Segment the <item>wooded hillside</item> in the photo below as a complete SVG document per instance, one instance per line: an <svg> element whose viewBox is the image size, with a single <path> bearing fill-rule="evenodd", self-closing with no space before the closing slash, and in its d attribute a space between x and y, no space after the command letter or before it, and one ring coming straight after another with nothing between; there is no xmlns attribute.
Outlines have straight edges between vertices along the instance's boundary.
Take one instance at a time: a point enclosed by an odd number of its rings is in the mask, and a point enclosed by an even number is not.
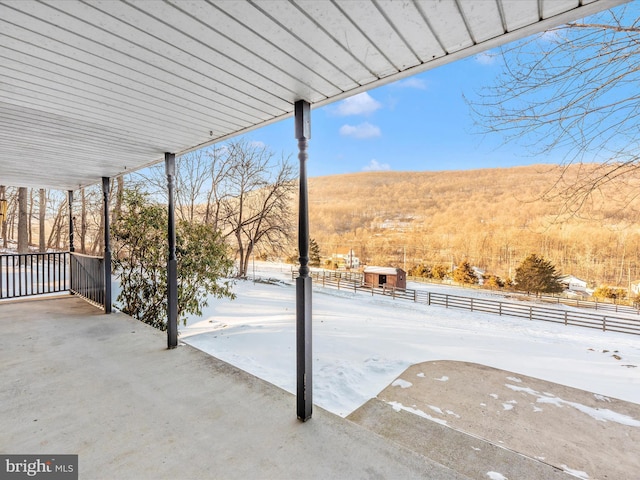
<svg viewBox="0 0 640 480"><path fill-rule="evenodd" d="M324 257L336 253L347 253L351 247L364 263L410 268L417 263L455 265L464 260L503 279L512 278L519 263L530 253L536 253L551 261L561 274L572 274L596 286L604 283L624 286L640 277L640 203L634 198L640 187L638 179L620 179L594 190L577 216L567 213L576 205L559 195L563 188L584 180L597 166L571 166L565 169L559 166L538 165L505 169L429 172L370 172L313 178L309 179L311 236L317 241Z"/></svg>

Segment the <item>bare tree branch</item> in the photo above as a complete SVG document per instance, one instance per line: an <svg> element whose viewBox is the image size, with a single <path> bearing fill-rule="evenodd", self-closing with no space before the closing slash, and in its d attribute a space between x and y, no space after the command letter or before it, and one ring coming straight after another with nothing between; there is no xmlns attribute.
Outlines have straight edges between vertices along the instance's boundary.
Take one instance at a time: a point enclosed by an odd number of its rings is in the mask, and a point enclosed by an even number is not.
<svg viewBox="0 0 640 480"><path fill-rule="evenodd" d="M576 214L593 199L593 195L638 173L640 149L640 7L635 3L605 12L580 23L576 22L530 38L502 49L503 69L495 83L479 91L477 100L467 100L482 133L500 133L507 141L521 145L533 155L561 155L565 164L582 163L595 165L584 170L585 177L573 178L570 184L561 179L545 195L564 199L565 211ZM636 198L620 199L628 202Z"/></svg>

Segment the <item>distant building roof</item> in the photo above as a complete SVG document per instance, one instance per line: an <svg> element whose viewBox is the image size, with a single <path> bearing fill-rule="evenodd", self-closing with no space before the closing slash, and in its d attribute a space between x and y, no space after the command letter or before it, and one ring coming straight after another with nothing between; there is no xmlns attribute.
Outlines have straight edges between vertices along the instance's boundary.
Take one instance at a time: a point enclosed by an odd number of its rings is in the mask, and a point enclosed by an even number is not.
<svg viewBox="0 0 640 480"><path fill-rule="evenodd" d="M587 282L572 275L564 275L559 278L559 281L563 283L573 283L577 282L587 284Z"/></svg>
<svg viewBox="0 0 640 480"><path fill-rule="evenodd" d="M400 272L404 272L402 269L393 267L383 267L369 266L364 268L364 273L373 273L387 275L395 275Z"/></svg>

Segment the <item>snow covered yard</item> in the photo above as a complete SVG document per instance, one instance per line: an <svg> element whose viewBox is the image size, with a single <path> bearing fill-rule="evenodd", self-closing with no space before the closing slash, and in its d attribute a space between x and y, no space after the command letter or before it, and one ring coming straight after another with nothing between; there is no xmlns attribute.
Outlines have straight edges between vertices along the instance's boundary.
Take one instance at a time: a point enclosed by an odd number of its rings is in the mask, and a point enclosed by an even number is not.
<svg viewBox="0 0 640 480"><path fill-rule="evenodd" d="M313 385L314 403L341 416L346 416L389 385L410 365L431 360L456 360L477 363L640 404L640 337L473 312L460 311L396 300L315 287L313 299ZM179 339L295 394L295 291L291 277L290 265L256 262L256 276L263 281L239 281L234 289L238 298L232 301L212 299L200 318L191 318L180 330Z"/></svg>

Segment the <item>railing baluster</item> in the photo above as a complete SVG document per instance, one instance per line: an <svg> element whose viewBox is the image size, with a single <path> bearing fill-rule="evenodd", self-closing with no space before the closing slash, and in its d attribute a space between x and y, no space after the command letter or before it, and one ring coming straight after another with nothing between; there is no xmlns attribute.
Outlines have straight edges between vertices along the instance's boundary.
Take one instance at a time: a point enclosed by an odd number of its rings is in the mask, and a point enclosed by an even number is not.
<svg viewBox="0 0 640 480"><path fill-rule="evenodd" d="M104 276L105 260L101 257L94 257L75 253L71 253L69 257L70 259L71 281L70 290L74 293L92 302L104 307L105 297L105 280Z"/></svg>
<svg viewBox="0 0 640 480"><path fill-rule="evenodd" d="M100 257L78 256L72 257L69 252L42 252L22 254L6 254L0 255L0 298L13 298L73 290L80 295L94 302L104 305L104 259Z"/></svg>
<svg viewBox="0 0 640 480"><path fill-rule="evenodd" d="M18 277L19 293L21 297L22 295L22 283L23 285L22 278L22 266L23 262L21 256L17 256L18 264Z"/></svg>

